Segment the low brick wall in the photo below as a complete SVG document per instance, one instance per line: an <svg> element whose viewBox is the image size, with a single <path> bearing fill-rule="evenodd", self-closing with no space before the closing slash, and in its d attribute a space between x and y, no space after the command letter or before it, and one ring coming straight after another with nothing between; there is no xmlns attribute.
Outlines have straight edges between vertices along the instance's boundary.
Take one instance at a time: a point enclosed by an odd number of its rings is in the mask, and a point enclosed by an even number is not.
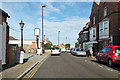
<svg viewBox="0 0 120 80"><path fill-rule="evenodd" d="M12 66L16 64L17 57L17 53L21 50L20 49L19 47L9 47L9 51L7 63L7 67L8 67Z"/></svg>
<svg viewBox="0 0 120 80"><path fill-rule="evenodd" d="M36 53L36 49L34 49L33 50L32 45L24 44L23 49L24 47L25 53Z"/></svg>

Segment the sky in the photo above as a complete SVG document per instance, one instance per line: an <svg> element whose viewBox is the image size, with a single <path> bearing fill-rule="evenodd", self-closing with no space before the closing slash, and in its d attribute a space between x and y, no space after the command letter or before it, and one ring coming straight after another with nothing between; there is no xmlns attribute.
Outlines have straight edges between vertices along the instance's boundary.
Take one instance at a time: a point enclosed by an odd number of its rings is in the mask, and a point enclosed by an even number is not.
<svg viewBox="0 0 120 80"><path fill-rule="evenodd" d="M44 18L43 17L44 24L44 34L46 38L47 36L49 40L55 45L59 44L58 43L58 31L60 31L60 38L59 43L65 43L63 44L70 43L73 47L76 41L77 43L78 34L85 25L89 20L90 15L92 6L93 3L91 2L2 2L2 7L0 8L6 12L7 12L10 17L10 18L7 19L9 25L11 29L10 30L10 36L12 36L18 39L20 39L20 28L21 30L19 23L22 19L25 24L24 27L24 39L29 40L34 40L36 39L34 33L34 29L36 28L40 28L40 41L42 38L42 18L42 7L40 6L44 5L47 6L43 8ZM67 36L67 40L66 38Z"/></svg>

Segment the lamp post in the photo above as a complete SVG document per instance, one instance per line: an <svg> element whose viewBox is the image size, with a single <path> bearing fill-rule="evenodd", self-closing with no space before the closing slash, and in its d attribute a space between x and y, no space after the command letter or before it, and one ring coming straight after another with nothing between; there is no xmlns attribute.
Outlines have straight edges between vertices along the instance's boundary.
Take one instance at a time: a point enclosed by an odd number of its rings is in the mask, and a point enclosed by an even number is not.
<svg viewBox="0 0 120 80"><path fill-rule="evenodd" d="M22 20L21 20L20 24L19 22L21 29L21 50L19 56L19 63L23 63L24 52L23 47L23 30L24 24Z"/></svg>
<svg viewBox="0 0 120 80"><path fill-rule="evenodd" d="M23 51L23 30L24 24L22 20L21 20L20 24L19 22L21 29L21 51Z"/></svg>
<svg viewBox="0 0 120 80"><path fill-rule="evenodd" d="M58 31L58 48L59 46L59 35L60 31Z"/></svg>
<svg viewBox="0 0 120 80"><path fill-rule="evenodd" d="M44 45L43 47L44 44L43 39L43 8L47 6L42 6L42 54L44 52L43 49Z"/></svg>

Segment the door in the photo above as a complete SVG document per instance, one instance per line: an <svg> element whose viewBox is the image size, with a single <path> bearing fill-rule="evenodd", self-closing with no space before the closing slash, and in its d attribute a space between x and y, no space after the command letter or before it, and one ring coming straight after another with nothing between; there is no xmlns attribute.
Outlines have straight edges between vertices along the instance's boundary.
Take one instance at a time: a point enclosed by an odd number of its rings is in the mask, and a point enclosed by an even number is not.
<svg viewBox="0 0 120 80"><path fill-rule="evenodd" d="M105 53L104 51L103 58L104 62L108 62L108 58L111 53L112 47L107 47Z"/></svg>
<svg viewBox="0 0 120 80"><path fill-rule="evenodd" d="M104 62L104 55L106 51L106 47L104 48L100 51L100 55L98 56L100 56L100 60Z"/></svg>

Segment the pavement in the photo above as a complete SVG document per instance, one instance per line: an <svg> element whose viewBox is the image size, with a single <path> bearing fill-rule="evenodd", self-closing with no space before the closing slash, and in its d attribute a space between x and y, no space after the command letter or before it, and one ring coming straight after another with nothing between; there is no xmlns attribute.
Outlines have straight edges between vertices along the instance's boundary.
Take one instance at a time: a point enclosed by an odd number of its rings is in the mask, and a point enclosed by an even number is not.
<svg viewBox="0 0 120 80"><path fill-rule="evenodd" d="M20 78L28 72L39 63L43 62L41 61L49 57L50 53L48 52L44 53L43 55L39 55L27 53L24 54L24 60L25 60L23 64L19 64L10 68L7 69L1 72L0 74L2 74L2 79L9 78Z"/></svg>

